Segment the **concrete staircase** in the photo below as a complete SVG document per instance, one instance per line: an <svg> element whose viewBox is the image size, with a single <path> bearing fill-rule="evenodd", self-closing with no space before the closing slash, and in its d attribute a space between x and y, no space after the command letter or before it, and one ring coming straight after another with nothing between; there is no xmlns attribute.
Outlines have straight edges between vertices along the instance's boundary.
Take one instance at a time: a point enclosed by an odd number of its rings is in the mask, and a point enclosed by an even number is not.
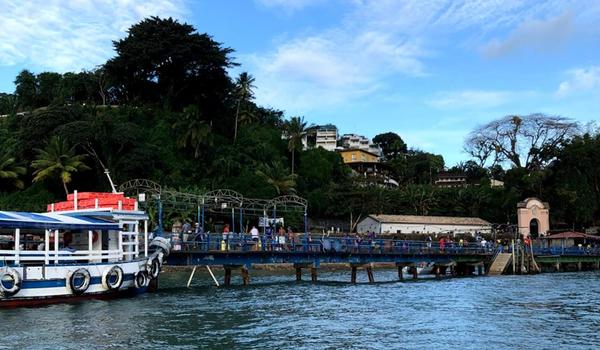
<svg viewBox="0 0 600 350"><path fill-rule="evenodd" d="M510 253L498 253L495 258L490 267L488 273L488 275L499 275L503 274L503 273L511 262L512 258L512 254Z"/></svg>

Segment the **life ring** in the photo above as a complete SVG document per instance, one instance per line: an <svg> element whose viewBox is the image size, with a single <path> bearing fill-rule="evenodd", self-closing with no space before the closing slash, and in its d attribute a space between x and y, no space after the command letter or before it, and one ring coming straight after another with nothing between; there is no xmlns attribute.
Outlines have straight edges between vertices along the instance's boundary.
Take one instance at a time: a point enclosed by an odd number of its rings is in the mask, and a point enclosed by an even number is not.
<svg viewBox="0 0 600 350"><path fill-rule="evenodd" d="M141 271L136 272L134 276L134 284L137 289L144 288L142 287L147 287L149 284L149 279L147 274L146 271L141 270Z"/></svg>
<svg viewBox="0 0 600 350"><path fill-rule="evenodd" d="M21 287L22 280L20 275L15 269L11 268L7 268L0 276L0 293L5 297L9 297L14 295L20 291ZM6 281L10 284L7 286Z"/></svg>
<svg viewBox="0 0 600 350"><path fill-rule="evenodd" d="M148 275L151 279L155 279L158 278L161 268L161 264L157 256L152 258L150 258L146 264L146 268Z"/></svg>
<svg viewBox="0 0 600 350"><path fill-rule="evenodd" d="M74 271L75 272L70 272L67 276L67 284L71 292L76 295L82 294L89 288L91 281L91 275L89 271L85 268L81 268ZM83 278L83 281L81 282L80 278Z"/></svg>
<svg viewBox="0 0 600 350"><path fill-rule="evenodd" d="M123 270L118 266L113 266L112 268L108 269L103 273L102 280L102 284L105 289L110 290L116 290L120 288L123 282ZM113 280L113 277L117 278Z"/></svg>

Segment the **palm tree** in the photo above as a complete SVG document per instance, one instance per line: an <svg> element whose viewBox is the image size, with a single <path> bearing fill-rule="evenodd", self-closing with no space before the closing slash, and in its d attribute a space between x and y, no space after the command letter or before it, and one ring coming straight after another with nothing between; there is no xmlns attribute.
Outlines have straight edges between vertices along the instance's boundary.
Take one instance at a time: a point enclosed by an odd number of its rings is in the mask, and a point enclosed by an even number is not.
<svg viewBox="0 0 600 350"><path fill-rule="evenodd" d="M6 182L15 187L19 189L24 189L24 182L18 177L26 174L26 168L17 165L15 159L10 157L8 153L4 153L6 154L0 155L0 183Z"/></svg>
<svg viewBox="0 0 600 350"><path fill-rule="evenodd" d="M306 132L307 123L305 122L303 117L293 117L284 124L285 132L288 138L288 150L291 151L292 156L291 163L291 174L294 175L295 153L296 150L302 149L302 139Z"/></svg>
<svg viewBox="0 0 600 350"><path fill-rule="evenodd" d="M291 174L287 174L287 171L281 162L277 161L270 165L263 165L261 169L256 170L256 174L275 189L278 195L293 193L295 192L296 180L297 175Z"/></svg>
<svg viewBox="0 0 600 350"><path fill-rule="evenodd" d="M184 110L181 118L173 125L173 129L181 131L181 133L177 141L178 146L184 148L189 146L194 149L194 157L197 158L200 156L200 152L203 145L212 145L212 126L205 121L201 119L201 114L199 108L196 106L187 106Z"/></svg>
<svg viewBox="0 0 600 350"><path fill-rule="evenodd" d="M59 178L63 185L66 194L69 194L67 184L72 180L72 174L76 172L91 169L83 161L87 155L79 154L75 154L75 147L69 147L67 141L55 136L49 142L45 149L36 149L37 155L36 159L32 163L33 168L38 169L32 174L35 175L33 181L35 182L43 180L47 178Z"/></svg>
<svg viewBox="0 0 600 350"><path fill-rule="evenodd" d="M237 135L239 119L240 110L242 103L246 104L253 99L254 92L253 91L255 79L254 77L246 72L242 72L236 80L235 94L237 98L237 104L235 124L234 135L234 144L237 139Z"/></svg>

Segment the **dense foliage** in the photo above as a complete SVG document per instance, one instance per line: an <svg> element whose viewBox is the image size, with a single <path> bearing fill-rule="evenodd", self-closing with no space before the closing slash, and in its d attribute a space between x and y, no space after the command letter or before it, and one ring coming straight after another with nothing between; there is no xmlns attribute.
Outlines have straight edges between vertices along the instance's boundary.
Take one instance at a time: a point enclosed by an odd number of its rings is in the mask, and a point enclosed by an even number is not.
<svg viewBox="0 0 600 350"><path fill-rule="evenodd" d="M386 173L400 184L395 188L387 188L375 179L360 176L344 164L339 154L321 149L302 150L301 138L309 122L300 117L286 117L283 112L262 107L254 103L254 79L247 71L233 78L227 72L236 65L231 55L233 50L213 40L209 35L197 33L193 27L173 20L152 17L132 26L125 38L114 42L116 55L94 71L62 74L50 72L34 73L24 70L15 79L14 94L0 94L0 174L0 209L43 210L45 203L63 198L66 189L109 190L103 169L110 169L116 184L135 178L147 178L169 187L192 191L231 188L249 197L268 198L287 193L296 193L308 199L311 218L357 219L371 213L478 216L496 223L515 222L516 202L530 196L536 196L551 203L553 224L584 227L600 222L600 135L594 132L552 141L551 149L536 143L532 154L534 166L515 166L505 171L497 162L486 168L484 160L492 158L501 161L503 157L487 154L501 149L487 147L495 144L481 138L489 134L477 132L471 146L475 160L448 167L441 156L410 148L397 133L385 132L374 138L384 152ZM433 186L437 173L443 170L467 175L469 186L457 188L442 188ZM490 179L505 181L504 188L491 188ZM503 158L517 161L513 153Z"/></svg>

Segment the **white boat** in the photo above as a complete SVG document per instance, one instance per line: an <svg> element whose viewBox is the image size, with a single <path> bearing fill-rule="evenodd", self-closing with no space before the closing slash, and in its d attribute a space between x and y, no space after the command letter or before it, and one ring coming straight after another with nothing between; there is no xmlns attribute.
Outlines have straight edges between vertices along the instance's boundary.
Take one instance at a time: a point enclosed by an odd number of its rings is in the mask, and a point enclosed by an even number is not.
<svg viewBox="0 0 600 350"><path fill-rule="evenodd" d="M418 275L427 275L435 273L433 271L435 264L431 263L427 263L423 262L424 263L421 263L416 266ZM410 272L409 268L410 267L407 266L403 267L403 273L405 274L409 274Z"/></svg>
<svg viewBox="0 0 600 350"><path fill-rule="evenodd" d="M68 196L68 201L49 205L47 213L12 212L0 211L0 307L46 304L93 298L111 298L147 292L156 283L165 258L170 252L170 242L160 237L148 242L148 217L145 212L138 210L137 201L117 193L75 193Z"/></svg>

